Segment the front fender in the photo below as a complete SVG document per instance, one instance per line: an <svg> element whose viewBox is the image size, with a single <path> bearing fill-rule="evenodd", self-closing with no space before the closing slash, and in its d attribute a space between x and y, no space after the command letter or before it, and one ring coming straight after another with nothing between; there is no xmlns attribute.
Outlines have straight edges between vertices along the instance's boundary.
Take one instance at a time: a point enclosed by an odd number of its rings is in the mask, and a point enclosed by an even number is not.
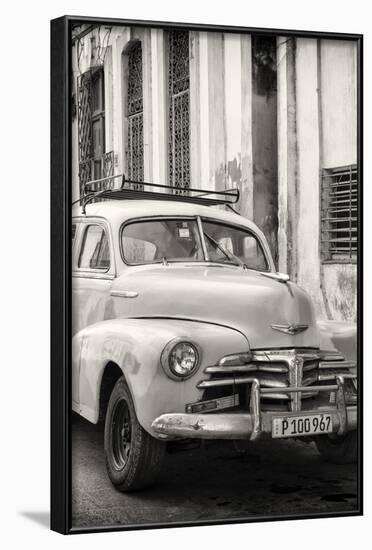
<svg viewBox="0 0 372 550"><path fill-rule="evenodd" d="M239 331L225 327L208 323L170 319L118 319L104 321L90 326L75 335L73 345L76 354L73 358L73 394L75 401L73 408L94 424L98 422L101 383L104 371L109 362L113 362L121 368L130 389L140 424L149 433L156 436L151 427L152 421L161 414L175 412L184 412L186 404L200 399L203 391L196 388L196 384L205 377L203 370L206 366L215 364L222 356L234 353L246 352L250 349L247 339ZM161 353L168 342L178 336L197 343L201 350L201 359L198 371L189 379L181 382L170 379L165 373L160 362Z"/></svg>
<svg viewBox="0 0 372 550"><path fill-rule="evenodd" d="M343 321L318 321L318 325L320 332L321 342L320 349L325 350L331 350L335 349L344 354L346 359L356 361L357 359L357 328L355 323Z"/></svg>

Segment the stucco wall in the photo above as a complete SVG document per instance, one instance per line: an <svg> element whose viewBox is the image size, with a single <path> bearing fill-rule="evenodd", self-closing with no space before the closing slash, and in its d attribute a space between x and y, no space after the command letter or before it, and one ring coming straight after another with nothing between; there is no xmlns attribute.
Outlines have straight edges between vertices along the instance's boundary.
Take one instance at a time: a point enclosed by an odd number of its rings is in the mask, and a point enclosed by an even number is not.
<svg viewBox="0 0 372 550"><path fill-rule="evenodd" d="M329 168L351 164L355 164L357 160L357 110L356 87L356 45L351 42L323 40L320 45L320 69L322 126L321 130L322 144L322 163L324 168ZM356 286L357 282L356 263L330 263L326 262L321 265L324 295L327 302L327 308L330 316L338 320L356 320Z"/></svg>
<svg viewBox="0 0 372 550"><path fill-rule="evenodd" d="M322 262L320 255L320 176L322 168L340 166L356 162L356 46L350 42L318 41L310 39L298 39L293 43L283 38L278 41L280 60L278 67L279 100L278 106L279 166L279 238L280 268L287 268L293 278L311 295L319 317L341 320L356 320L356 264ZM294 207L290 204L294 199Z"/></svg>
<svg viewBox="0 0 372 550"><path fill-rule="evenodd" d="M296 64L295 68L296 80L297 148L297 176L298 180L297 189L297 220L295 237L297 241L297 271L298 283L309 292L312 297L319 317L324 317L326 313L321 292L320 266L319 225L319 179L320 161L318 87L318 48L317 41L310 39L298 39L296 47Z"/></svg>
<svg viewBox="0 0 372 550"><path fill-rule="evenodd" d="M356 163L357 145L357 126L356 71L356 46L353 42L322 40L320 44L321 84L322 118L323 164L324 168L334 167Z"/></svg>

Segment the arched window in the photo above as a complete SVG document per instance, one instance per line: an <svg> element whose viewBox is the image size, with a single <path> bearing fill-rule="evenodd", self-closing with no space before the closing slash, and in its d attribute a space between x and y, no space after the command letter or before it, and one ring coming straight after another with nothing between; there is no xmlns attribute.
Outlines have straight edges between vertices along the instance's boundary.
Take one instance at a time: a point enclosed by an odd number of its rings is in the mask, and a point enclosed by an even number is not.
<svg viewBox="0 0 372 550"><path fill-rule="evenodd" d="M188 188L190 185L190 123L189 90L190 86L189 67L189 35L188 31L173 30L169 32L168 37L169 41L168 48L169 53L168 68L169 117L168 130L169 179L169 184L178 188Z"/></svg>
<svg viewBox="0 0 372 550"><path fill-rule="evenodd" d="M143 181L144 177L144 156L143 133L143 86L142 63L142 49L141 42L138 41L133 44L128 53L128 68L127 73L128 77L127 84L127 117L128 123L127 146L127 160L128 178L137 181Z"/></svg>

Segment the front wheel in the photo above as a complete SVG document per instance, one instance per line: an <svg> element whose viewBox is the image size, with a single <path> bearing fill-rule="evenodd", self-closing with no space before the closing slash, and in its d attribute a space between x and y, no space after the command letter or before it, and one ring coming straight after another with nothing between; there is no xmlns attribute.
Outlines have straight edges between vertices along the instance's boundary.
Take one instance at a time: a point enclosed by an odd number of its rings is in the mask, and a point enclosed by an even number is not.
<svg viewBox="0 0 372 550"><path fill-rule="evenodd" d="M324 460L337 464L344 464L355 463L357 460L357 431L355 430L349 432L342 436L333 435L327 436L320 436L316 438L316 444L319 452Z"/></svg>
<svg viewBox="0 0 372 550"><path fill-rule="evenodd" d="M109 477L114 486L122 492L132 491L145 488L153 484L160 470L165 451L165 443L157 440L149 435L141 426L138 421L130 391L123 376L117 382L110 397L106 414L104 440L106 464Z"/></svg>

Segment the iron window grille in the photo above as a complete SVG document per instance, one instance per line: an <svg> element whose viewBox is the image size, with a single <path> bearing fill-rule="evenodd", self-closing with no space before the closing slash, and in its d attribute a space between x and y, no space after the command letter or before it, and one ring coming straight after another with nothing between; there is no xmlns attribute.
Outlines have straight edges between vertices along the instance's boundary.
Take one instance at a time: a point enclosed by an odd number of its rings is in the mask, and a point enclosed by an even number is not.
<svg viewBox="0 0 372 550"><path fill-rule="evenodd" d="M133 45L128 54L128 72L127 95L127 117L128 121L127 154L128 179L136 181L143 181L144 177L144 154L143 131L143 83L142 60L142 44L138 41ZM141 186L133 184L133 188L141 189Z"/></svg>
<svg viewBox="0 0 372 550"><path fill-rule="evenodd" d="M323 169L321 176L321 249L323 261L330 261L355 262L357 253L357 223L358 201L358 174L356 165L349 165L330 169Z"/></svg>
<svg viewBox="0 0 372 550"><path fill-rule="evenodd" d="M90 181L113 175L113 152L105 152L105 112L104 89L104 73L102 67L93 67L86 72L79 78L78 85L78 132L79 154L79 172L80 194L83 195L83 188L86 183ZM98 183L92 187L92 190L100 190Z"/></svg>
<svg viewBox="0 0 372 550"><path fill-rule="evenodd" d="M182 189L190 188L190 100L189 96L190 92L189 57L189 35L188 31L173 30L168 33L168 50L169 54L168 65L168 86L169 102L168 135L169 175L169 185L178 189L175 191L182 194Z"/></svg>

